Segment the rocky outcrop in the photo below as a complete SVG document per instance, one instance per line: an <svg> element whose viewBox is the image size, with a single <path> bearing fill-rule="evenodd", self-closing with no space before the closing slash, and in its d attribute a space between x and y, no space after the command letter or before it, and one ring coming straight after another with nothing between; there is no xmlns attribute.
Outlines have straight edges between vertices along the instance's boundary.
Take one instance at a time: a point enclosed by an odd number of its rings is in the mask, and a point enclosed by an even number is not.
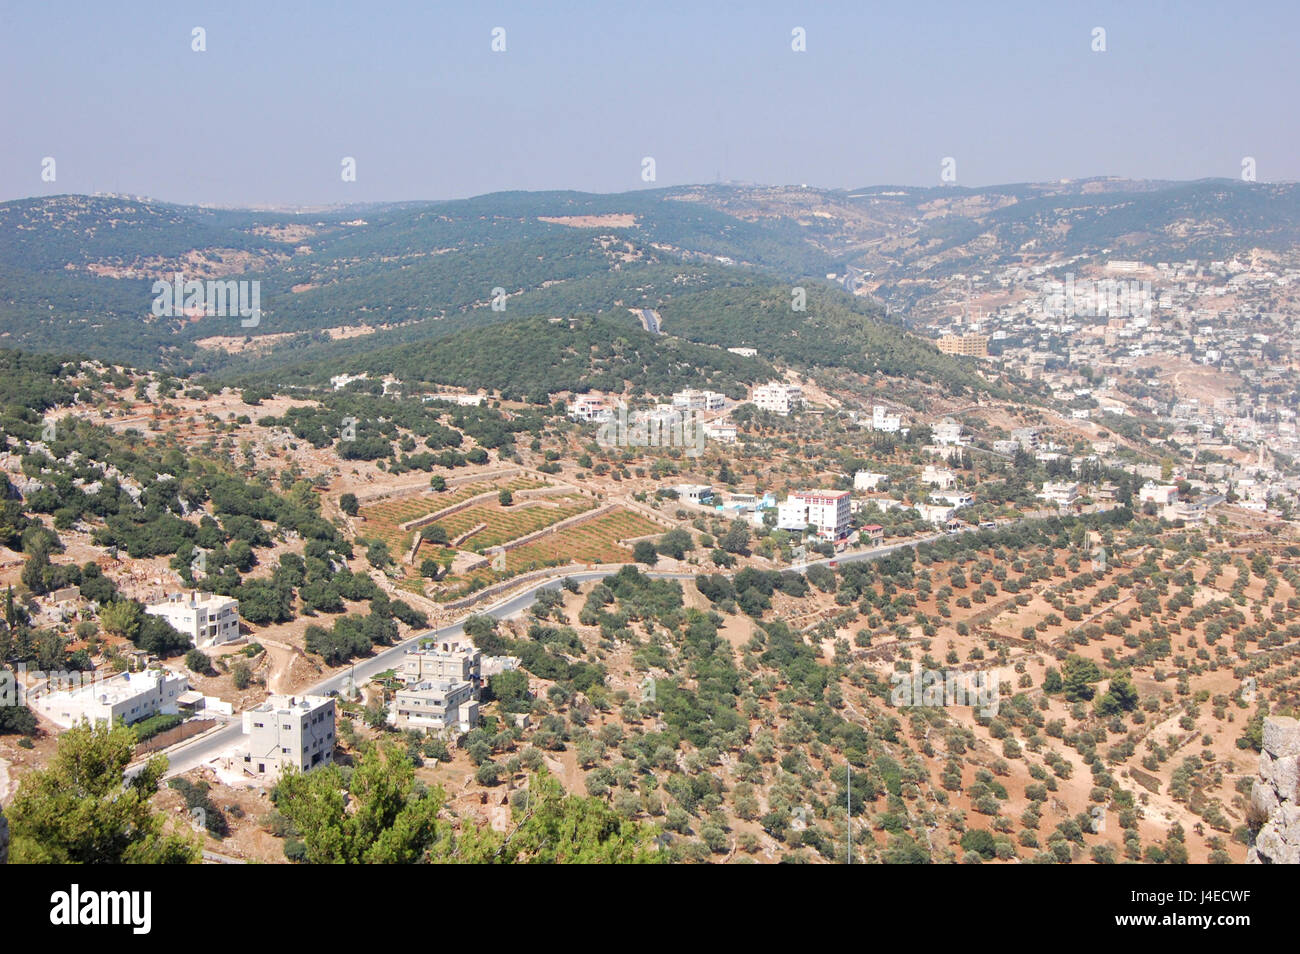
<svg viewBox="0 0 1300 954"><path fill-rule="evenodd" d="M1266 864L1300 864L1300 720L1287 717L1266 717L1263 728L1263 740L1258 772L1252 788L1250 807L1252 816L1263 821L1247 854L1247 863Z"/></svg>

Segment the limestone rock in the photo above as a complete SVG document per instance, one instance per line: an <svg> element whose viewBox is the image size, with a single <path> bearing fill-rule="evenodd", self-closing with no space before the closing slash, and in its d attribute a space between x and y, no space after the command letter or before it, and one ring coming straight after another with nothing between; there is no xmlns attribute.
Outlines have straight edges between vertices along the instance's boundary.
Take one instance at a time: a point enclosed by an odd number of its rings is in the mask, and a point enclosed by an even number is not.
<svg viewBox="0 0 1300 954"><path fill-rule="evenodd" d="M1261 777L1254 780L1250 797L1251 805L1259 815L1265 818L1271 818L1281 805L1273 786Z"/></svg>
<svg viewBox="0 0 1300 954"><path fill-rule="evenodd" d="M1300 864L1300 721L1287 717L1266 717L1263 728L1263 745L1256 777L1251 789L1250 802L1252 813L1264 820L1254 838L1247 855L1247 864Z"/></svg>
<svg viewBox="0 0 1300 954"><path fill-rule="evenodd" d="M1271 781L1279 799L1284 802L1296 803L1300 801L1300 759L1296 756L1288 756L1274 760L1271 769Z"/></svg>
<svg viewBox="0 0 1300 954"><path fill-rule="evenodd" d="M1263 730L1263 749L1276 759L1291 756L1300 756L1300 720L1290 717L1270 716L1265 719Z"/></svg>

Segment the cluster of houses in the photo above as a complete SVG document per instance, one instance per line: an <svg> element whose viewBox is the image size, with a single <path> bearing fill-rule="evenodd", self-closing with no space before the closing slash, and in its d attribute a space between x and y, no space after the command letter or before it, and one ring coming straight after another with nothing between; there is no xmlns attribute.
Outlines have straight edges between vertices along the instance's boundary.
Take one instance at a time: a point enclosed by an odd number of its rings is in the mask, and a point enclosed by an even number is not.
<svg viewBox="0 0 1300 954"><path fill-rule="evenodd" d="M405 685L397 690L388 720L398 728L440 733L449 730L468 731L478 725L481 686L483 681L483 655L469 642L451 640L439 642L425 642L405 654L400 675Z"/></svg>
<svg viewBox="0 0 1300 954"><path fill-rule="evenodd" d="M423 643L405 654L400 672L404 685L397 690L388 720L398 728L438 733L470 730L479 723L480 692L485 675L517 667L518 661L508 657L485 657L469 641L458 639ZM158 667L104 677L84 676L84 683L71 688L32 693L32 704L64 728L85 721L95 724L120 722L130 725L158 715L186 715L205 707L232 716L232 706L191 691L186 675ZM305 772L331 762L335 741L335 699L331 696L277 694L242 712L243 743L239 752L226 760L227 768L240 769L245 776L273 780L289 766ZM235 640L239 633L238 601L210 594L191 591L171 595L145 608L188 635L196 647L212 646Z"/></svg>

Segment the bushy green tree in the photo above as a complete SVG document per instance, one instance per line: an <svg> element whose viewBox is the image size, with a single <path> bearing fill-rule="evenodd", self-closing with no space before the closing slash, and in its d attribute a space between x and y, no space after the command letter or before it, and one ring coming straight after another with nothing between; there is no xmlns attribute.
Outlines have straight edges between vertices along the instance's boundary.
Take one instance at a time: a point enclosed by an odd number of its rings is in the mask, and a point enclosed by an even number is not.
<svg viewBox="0 0 1300 954"><path fill-rule="evenodd" d="M124 771L135 755L136 735L128 727L82 724L63 733L50 767L31 772L23 778L19 790L7 811L11 825L13 863L96 864L143 863L197 863L201 856L200 845L194 837L168 832L163 815L154 812L149 802L168 766L165 756L154 756L130 782L124 781Z"/></svg>

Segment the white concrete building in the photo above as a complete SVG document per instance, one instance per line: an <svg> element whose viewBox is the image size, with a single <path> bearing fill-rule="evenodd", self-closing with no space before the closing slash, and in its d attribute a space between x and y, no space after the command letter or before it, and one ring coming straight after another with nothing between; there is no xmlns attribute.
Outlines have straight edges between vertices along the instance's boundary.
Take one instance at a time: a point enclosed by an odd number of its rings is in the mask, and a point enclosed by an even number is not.
<svg viewBox="0 0 1300 954"><path fill-rule="evenodd" d="M955 519L955 508L947 504L942 505L922 503L918 503L913 506L923 520L939 527L945 527Z"/></svg>
<svg viewBox="0 0 1300 954"><path fill-rule="evenodd" d="M1012 439L1018 442L1021 447L1028 450L1038 447L1040 436L1039 429L1035 427L1014 428L1011 433Z"/></svg>
<svg viewBox="0 0 1300 954"><path fill-rule="evenodd" d="M466 733L478 724L479 706L475 688L471 683L449 679L433 679L411 684L397 691L393 708L392 721L397 728L439 732L452 728Z"/></svg>
<svg viewBox="0 0 1300 954"><path fill-rule="evenodd" d="M178 699L188 688L187 678L164 669L150 669L137 673L124 672L102 679L90 676L91 682L75 689L47 693L34 700L32 705L61 727L69 727L85 720L93 724L112 723L120 720L128 725L158 714L174 715L179 713Z"/></svg>
<svg viewBox="0 0 1300 954"><path fill-rule="evenodd" d="M778 382L774 382L765 385L755 386L752 391L752 401L759 409L771 412L781 416L788 416L791 411L803 406L803 394L801 386Z"/></svg>
<svg viewBox="0 0 1300 954"><path fill-rule="evenodd" d="M680 484L675 487L679 500L686 503L698 505L707 505L711 502L714 495L712 486L700 484Z"/></svg>
<svg viewBox="0 0 1300 954"><path fill-rule="evenodd" d="M963 426L958 422L950 417L946 417L934 425L931 431L933 440L939 445L950 446L960 446L963 442Z"/></svg>
<svg viewBox="0 0 1300 954"><path fill-rule="evenodd" d="M850 516L850 491L816 490L790 494L785 502L779 504L777 526L781 529L802 531L809 525L815 526L818 536L830 540L841 540L848 535Z"/></svg>
<svg viewBox="0 0 1300 954"><path fill-rule="evenodd" d="M1173 485L1163 485L1148 481L1139 490L1139 503L1144 504L1149 502L1155 504L1159 507L1165 507L1174 503L1177 498L1177 487Z"/></svg>
<svg viewBox="0 0 1300 954"><path fill-rule="evenodd" d="M726 400L723 394L709 390L700 390L689 388L672 394L672 403L674 407L696 410L719 410L723 408Z"/></svg>
<svg viewBox="0 0 1300 954"><path fill-rule="evenodd" d="M1203 503L1176 500L1164 508L1162 515L1163 518L1172 522L1180 520L1189 524L1200 524L1206 520L1207 510Z"/></svg>
<svg viewBox="0 0 1300 954"><path fill-rule="evenodd" d="M872 418L870 426L872 430L888 433L896 433L903 429L901 414L891 414L886 407L876 404L873 408Z"/></svg>
<svg viewBox="0 0 1300 954"><path fill-rule="evenodd" d="M735 424L720 420L704 422L703 429L707 438L724 444L733 444L737 442L738 436L738 429Z"/></svg>
<svg viewBox="0 0 1300 954"><path fill-rule="evenodd" d="M477 687L482 682L482 652L468 641L456 640L422 641L416 649L407 652L403 658L401 676L408 685L431 680L451 680L470 683Z"/></svg>
<svg viewBox="0 0 1300 954"><path fill-rule="evenodd" d="M855 471L854 478L854 489L862 491L871 491L877 489L888 480L887 475L863 470Z"/></svg>
<svg viewBox="0 0 1300 954"><path fill-rule="evenodd" d="M1059 507L1068 507L1074 504L1079 496L1079 486L1077 482L1069 481L1048 481L1043 484L1041 491L1037 496L1046 501Z"/></svg>
<svg viewBox="0 0 1300 954"><path fill-rule="evenodd" d="M233 598L196 591L187 591L168 595L163 601L148 605L145 609L147 613L164 618L176 629L189 637L194 646L202 648L223 644L239 638L239 602Z"/></svg>
<svg viewBox="0 0 1300 954"><path fill-rule="evenodd" d="M954 486L956 482L956 476L954 472L945 468L937 468L933 465L925 465L920 478L922 482L940 489L948 489Z"/></svg>
<svg viewBox="0 0 1300 954"><path fill-rule="evenodd" d="M272 695L264 702L243 712L243 731L247 741L247 751L243 758L243 768L246 774L272 779L278 777L285 767L291 765L299 771L307 771L331 762L335 743L335 703L333 698L318 696L296 696Z"/></svg>
<svg viewBox="0 0 1300 954"><path fill-rule="evenodd" d="M612 419L614 413L612 408L608 406L603 398L587 395L579 395L567 408L567 414L569 418L576 421L597 422L604 422Z"/></svg>

